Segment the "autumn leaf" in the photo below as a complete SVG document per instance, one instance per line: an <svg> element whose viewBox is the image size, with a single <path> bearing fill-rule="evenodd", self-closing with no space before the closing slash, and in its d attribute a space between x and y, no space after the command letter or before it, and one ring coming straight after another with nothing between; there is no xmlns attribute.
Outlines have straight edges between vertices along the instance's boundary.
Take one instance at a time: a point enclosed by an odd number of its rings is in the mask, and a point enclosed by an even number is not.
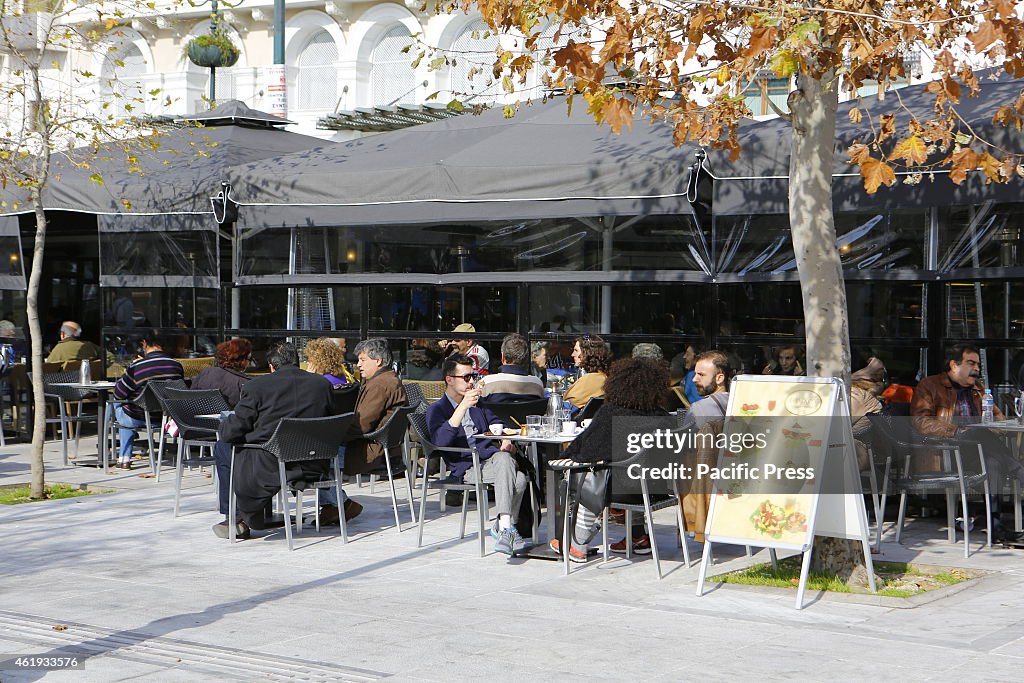
<svg viewBox="0 0 1024 683"><path fill-rule="evenodd" d="M1001 165L998 159L986 152L978 158L977 166L986 175L986 184L992 181L999 182L1001 178L999 170Z"/></svg>
<svg viewBox="0 0 1024 683"><path fill-rule="evenodd" d="M926 162L928 156L925 143L920 137L913 135L898 143L888 158L888 160L902 159L911 165L920 165Z"/></svg>
<svg viewBox="0 0 1024 683"><path fill-rule="evenodd" d="M892 186L896 180L895 172L891 166L877 159L872 158L868 158L860 163L860 172L864 180L865 189L868 194L874 194L882 184L887 186Z"/></svg>
<svg viewBox="0 0 1024 683"><path fill-rule="evenodd" d="M761 26L752 30L747 46L742 52L742 56L747 59L754 59L775 45L778 36L778 32L775 28L768 26Z"/></svg>
<svg viewBox="0 0 1024 683"><path fill-rule="evenodd" d="M632 110L628 100L614 98L605 102L603 107L602 114L603 119L607 121L613 132L617 134L621 133L623 126L631 129L633 121Z"/></svg>
<svg viewBox="0 0 1024 683"><path fill-rule="evenodd" d="M993 24L987 20L983 20L976 30L968 35L976 51L980 54L990 47L997 39Z"/></svg>
<svg viewBox="0 0 1024 683"><path fill-rule="evenodd" d="M121 199L121 203L127 211L132 209L132 203L130 200L126 199Z"/></svg>
<svg viewBox="0 0 1024 683"><path fill-rule="evenodd" d="M853 107L849 112L848 116L851 123L856 124L861 123L862 119L862 113L859 108Z"/></svg>
<svg viewBox="0 0 1024 683"><path fill-rule="evenodd" d="M881 143L895 134L895 116L890 114L886 114L879 117L880 130L878 135L877 142Z"/></svg>
<svg viewBox="0 0 1024 683"><path fill-rule="evenodd" d="M871 157L868 147L861 143L855 143L849 147L847 151L851 158L850 164L860 164Z"/></svg>
<svg viewBox="0 0 1024 683"><path fill-rule="evenodd" d="M952 154L952 164L950 174L950 179L956 184L961 184L966 178L968 173L975 170L978 166L978 155L974 150L968 147L963 147Z"/></svg>
<svg viewBox="0 0 1024 683"><path fill-rule="evenodd" d="M100 186L104 186L104 181L102 176L98 173L94 173L89 176L89 180L95 183Z"/></svg>

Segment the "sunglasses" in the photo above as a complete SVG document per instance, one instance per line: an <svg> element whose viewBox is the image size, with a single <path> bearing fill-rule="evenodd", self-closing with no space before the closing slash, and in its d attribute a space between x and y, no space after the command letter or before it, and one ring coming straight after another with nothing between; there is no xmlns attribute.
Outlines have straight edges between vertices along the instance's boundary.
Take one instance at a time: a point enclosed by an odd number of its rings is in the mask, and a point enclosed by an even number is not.
<svg viewBox="0 0 1024 683"><path fill-rule="evenodd" d="M477 373L468 373L464 375L448 375L450 377L458 379L462 379L468 382L475 381L481 377L481 374Z"/></svg>

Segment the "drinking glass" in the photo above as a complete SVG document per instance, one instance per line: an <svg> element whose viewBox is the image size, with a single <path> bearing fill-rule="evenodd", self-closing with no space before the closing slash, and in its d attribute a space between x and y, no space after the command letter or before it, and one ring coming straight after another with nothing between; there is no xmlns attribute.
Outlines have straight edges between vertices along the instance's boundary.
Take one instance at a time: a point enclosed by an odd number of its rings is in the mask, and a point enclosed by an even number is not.
<svg viewBox="0 0 1024 683"><path fill-rule="evenodd" d="M541 432L541 422L542 416L538 415L530 415L526 417L527 432L528 436L535 437L540 436Z"/></svg>
<svg viewBox="0 0 1024 683"><path fill-rule="evenodd" d="M555 436L558 432L559 426L559 419L555 416L545 416L542 420L542 436L547 437Z"/></svg>
<svg viewBox="0 0 1024 683"><path fill-rule="evenodd" d="M1014 398L1014 407L1018 420L1022 424L1024 424L1024 391L1021 391L1019 395Z"/></svg>

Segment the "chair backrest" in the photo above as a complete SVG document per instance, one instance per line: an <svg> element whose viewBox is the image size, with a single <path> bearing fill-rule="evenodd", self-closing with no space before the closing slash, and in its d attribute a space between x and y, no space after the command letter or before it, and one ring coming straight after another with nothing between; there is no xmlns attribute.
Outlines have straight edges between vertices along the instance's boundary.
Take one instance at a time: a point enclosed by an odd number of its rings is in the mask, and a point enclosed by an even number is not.
<svg viewBox="0 0 1024 683"><path fill-rule="evenodd" d="M182 366L183 371L185 378L191 378L199 374L200 371L207 367L212 367L215 361L215 357L209 356L210 357L184 358L177 359Z"/></svg>
<svg viewBox="0 0 1024 683"><path fill-rule="evenodd" d="M409 405L417 408L421 403L425 403L426 401L422 388L418 383L407 381L403 381L403 385Z"/></svg>
<svg viewBox="0 0 1024 683"><path fill-rule="evenodd" d="M338 415L353 412L358 398L360 384L356 383L350 384L336 385L332 387L331 404L331 413Z"/></svg>
<svg viewBox="0 0 1024 683"><path fill-rule="evenodd" d="M578 412L574 417L577 422L581 422L586 419L593 419L604 403L604 397L591 397L588 401Z"/></svg>
<svg viewBox="0 0 1024 683"><path fill-rule="evenodd" d="M375 441L388 449L395 448L402 444L408 427L408 416L416 410L415 406L406 405L395 408L384 423L374 433L365 435L365 438Z"/></svg>
<svg viewBox="0 0 1024 683"><path fill-rule="evenodd" d="M163 402L163 408L167 415L176 423L181 437L187 440L210 437L219 428L219 420L215 418L198 418L197 415L210 414L219 414L222 410L226 410L226 403L218 390L198 390L191 392L197 395L188 398L178 399L167 398Z"/></svg>
<svg viewBox="0 0 1024 683"><path fill-rule="evenodd" d="M480 406L489 410L507 426L513 426L512 417L521 425L525 424L527 415L542 415L546 412L548 401L544 398L531 398L525 401L505 402L492 402L481 400Z"/></svg>
<svg viewBox="0 0 1024 683"><path fill-rule="evenodd" d="M172 389L183 390L188 389L188 385L184 379L178 379L176 380L164 380L154 381L147 383L147 390L152 391L158 400L166 399L166 390Z"/></svg>
<svg viewBox="0 0 1024 683"><path fill-rule="evenodd" d="M43 375L44 389L44 394L58 396L65 402L76 402L81 401L91 395L95 396L94 392L69 386L60 386L58 384L79 382L79 373L76 371L67 371L65 372L59 372L47 373Z"/></svg>
<svg viewBox="0 0 1024 683"><path fill-rule="evenodd" d="M163 400L164 402L163 392L168 388L186 388L187 385L184 380L153 380L145 383L142 393L131 402L150 413L164 412Z"/></svg>
<svg viewBox="0 0 1024 683"><path fill-rule="evenodd" d="M408 415L408 421L412 428L417 440L422 448L425 456L429 457L437 448L431 441L426 414L421 412L413 412Z"/></svg>
<svg viewBox="0 0 1024 683"><path fill-rule="evenodd" d="M320 460L335 458L354 417L354 412L348 414L318 418L282 418L269 441L262 445L263 449L273 454L284 462L294 462Z"/></svg>
<svg viewBox="0 0 1024 683"><path fill-rule="evenodd" d="M231 409L223 395L218 389L187 389L172 387L165 387L162 391L165 400L188 401L195 407L195 414L203 414L218 413Z"/></svg>

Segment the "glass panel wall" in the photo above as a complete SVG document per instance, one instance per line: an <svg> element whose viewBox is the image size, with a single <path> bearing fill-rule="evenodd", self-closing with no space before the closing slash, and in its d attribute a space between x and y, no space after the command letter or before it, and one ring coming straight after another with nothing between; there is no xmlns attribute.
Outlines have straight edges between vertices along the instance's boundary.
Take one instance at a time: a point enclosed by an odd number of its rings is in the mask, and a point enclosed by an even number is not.
<svg viewBox="0 0 1024 683"><path fill-rule="evenodd" d="M1018 267L1024 265L1024 248L1021 244L1021 231L1024 226L1024 204L985 205L970 207L956 207L940 209L938 239L938 270L945 271L960 268L981 268Z"/></svg>
<svg viewBox="0 0 1024 683"><path fill-rule="evenodd" d="M399 287L370 287L369 325L370 331L421 331L446 332L464 322L472 323L478 332L502 333L518 329L517 314L518 290L515 286L497 287L435 287L431 286Z"/></svg>

